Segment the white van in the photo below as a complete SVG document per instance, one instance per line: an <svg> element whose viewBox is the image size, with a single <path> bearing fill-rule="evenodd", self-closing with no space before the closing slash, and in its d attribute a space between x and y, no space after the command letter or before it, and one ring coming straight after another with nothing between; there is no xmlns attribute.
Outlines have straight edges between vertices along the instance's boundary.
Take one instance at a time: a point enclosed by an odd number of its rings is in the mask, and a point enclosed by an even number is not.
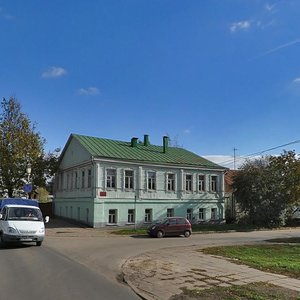
<svg viewBox="0 0 300 300"><path fill-rule="evenodd" d="M39 209L37 201L29 199L17 199L12 198L8 199L4 199L0 200L0 238L2 243L13 242L35 242L37 246L41 246L44 239L45 233L45 228L44 221L41 210ZM45 217L45 222L49 222L49 217Z"/></svg>

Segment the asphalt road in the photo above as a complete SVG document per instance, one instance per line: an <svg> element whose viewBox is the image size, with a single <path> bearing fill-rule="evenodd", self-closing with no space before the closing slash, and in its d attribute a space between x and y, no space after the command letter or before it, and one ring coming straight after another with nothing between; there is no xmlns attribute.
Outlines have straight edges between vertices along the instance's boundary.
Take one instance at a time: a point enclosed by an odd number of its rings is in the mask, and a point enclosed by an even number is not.
<svg viewBox="0 0 300 300"><path fill-rule="evenodd" d="M0 256L0 299L15 300L39 299L44 300L52 299L59 300L75 300L84 299L88 300L95 299L139 299L128 287L117 282L108 279L102 275L66 256L62 253L58 252L47 246L37 247L34 245L30 246L17 246L1 247Z"/></svg>
<svg viewBox="0 0 300 300"><path fill-rule="evenodd" d="M179 237L158 239L145 237L112 236L96 230L73 227L68 231L57 228L50 228L42 247L29 246L0 247L0 298L9 300L28 299L70 299L74 300L85 299L139 299L130 289L127 285L118 281L122 265L127 258L149 251L168 247L172 256L172 251L176 251L176 247L192 245L202 247L246 243L255 243L272 238L300 236L300 229L265 231L241 232L210 234L194 234L189 238Z"/></svg>

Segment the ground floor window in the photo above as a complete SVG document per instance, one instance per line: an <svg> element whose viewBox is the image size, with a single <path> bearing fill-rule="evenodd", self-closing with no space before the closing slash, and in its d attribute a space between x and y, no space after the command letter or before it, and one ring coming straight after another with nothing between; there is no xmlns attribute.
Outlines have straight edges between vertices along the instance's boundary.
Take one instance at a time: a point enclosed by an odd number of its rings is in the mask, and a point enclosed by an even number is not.
<svg viewBox="0 0 300 300"><path fill-rule="evenodd" d="M190 221L192 220L193 216L193 210L190 208L187 209L187 214L186 218Z"/></svg>
<svg viewBox="0 0 300 300"><path fill-rule="evenodd" d="M174 217L174 209L172 208L168 208L167 211L167 217Z"/></svg>
<svg viewBox="0 0 300 300"><path fill-rule="evenodd" d="M108 219L108 223L111 224L116 224L117 222L117 210L115 209L110 209L109 212Z"/></svg>
<svg viewBox="0 0 300 300"><path fill-rule="evenodd" d="M135 210L133 209L128 209L128 223L135 223Z"/></svg>
<svg viewBox="0 0 300 300"><path fill-rule="evenodd" d="M211 211L211 218L212 220L216 220L217 218L217 208L212 208Z"/></svg>
<svg viewBox="0 0 300 300"><path fill-rule="evenodd" d="M203 208L199 208L199 220L205 220L205 209Z"/></svg>
<svg viewBox="0 0 300 300"><path fill-rule="evenodd" d="M144 219L146 223L151 222L152 222L152 209L145 209L145 219Z"/></svg>

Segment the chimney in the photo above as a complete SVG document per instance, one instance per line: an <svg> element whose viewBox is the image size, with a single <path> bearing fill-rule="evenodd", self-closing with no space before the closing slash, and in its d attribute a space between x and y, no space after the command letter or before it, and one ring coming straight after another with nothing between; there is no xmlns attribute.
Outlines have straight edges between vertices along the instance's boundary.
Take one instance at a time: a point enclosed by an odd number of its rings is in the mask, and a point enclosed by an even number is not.
<svg viewBox="0 0 300 300"><path fill-rule="evenodd" d="M149 136L150 135L145 134L144 137L144 146L149 146L150 145Z"/></svg>
<svg viewBox="0 0 300 300"><path fill-rule="evenodd" d="M139 138L133 137L131 140L131 147L137 147L138 139Z"/></svg>
<svg viewBox="0 0 300 300"><path fill-rule="evenodd" d="M169 137L168 136L164 136L163 139L163 153L166 153L168 149Z"/></svg>

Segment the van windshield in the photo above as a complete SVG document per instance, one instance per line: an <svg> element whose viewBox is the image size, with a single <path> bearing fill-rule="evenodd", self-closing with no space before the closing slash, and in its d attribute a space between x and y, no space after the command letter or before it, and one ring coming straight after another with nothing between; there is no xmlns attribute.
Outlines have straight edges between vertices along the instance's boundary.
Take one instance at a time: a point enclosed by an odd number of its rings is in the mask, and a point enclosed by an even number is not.
<svg viewBox="0 0 300 300"><path fill-rule="evenodd" d="M38 209L23 207L9 207L8 210L7 219L9 220L32 221L41 221L43 220L41 211Z"/></svg>

